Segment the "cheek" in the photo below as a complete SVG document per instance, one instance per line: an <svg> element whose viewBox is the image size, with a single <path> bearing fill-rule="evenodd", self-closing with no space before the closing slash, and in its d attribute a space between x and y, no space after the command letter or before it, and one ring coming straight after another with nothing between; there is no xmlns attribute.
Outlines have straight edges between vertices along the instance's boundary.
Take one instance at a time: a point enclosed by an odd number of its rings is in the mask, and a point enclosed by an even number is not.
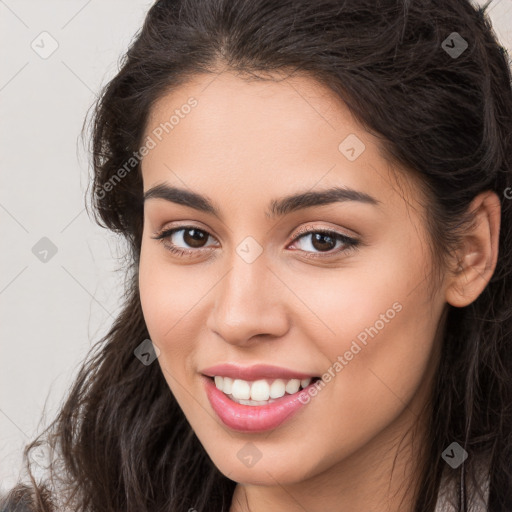
<svg viewBox="0 0 512 512"><path fill-rule="evenodd" d="M168 261L161 247L153 247L144 241L142 245L139 269L139 288L142 311L151 340L161 350L158 360L164 376L171 390L178 400L183 409L187 411L187 397L190 389L197 387L196 374L200 340L204 338L208 300L213 288L219 277L210 267L205 266L203 271L199 270L197 265L181 265Z"/></svg>
<svg viewBox="0 0 512 512"><path fill-rule="evenodd" d="M361 271L362 266L342 269L338 274L331 270L322 275L317 273L314 280L295 280L293 287L298 297L307 297L308 310L301 321L301 329L306 333L306 338L315 342L317 351L323 354L325 376L333 385L327 384L337 396L335 403L340 404L339 416L344 418L346 410L358 411L359 418L390 419L396 412L396 406L409 401L422 383L430 363L437 326L445 303L440 296L431 297L428 289L429 281L425 277L429 263L415 247L395 247L392 251L380 251L378 260L364 266L365 272Z"/></svg>
<svg viewBox="0 0 512 512"><path fill-rule="evenodd" d="M185 320L187 314L199 300L202 288L206 294L207 289L206 284L204 288L197 279L197 275L192 275L192 267L174 265L166 261L161 253L165 249L149 247L149 242L144 241L142 245L139 269L139 287L141 304L147 327L154 338L162 343L175 338L175 332L181 328L181 323Z"/></svg>
<svg viewBox="0 0 512 512"><path fill-rule="evenodd" d="M334 327L340 341L336 345L336 351L326 345L322 347L330 356L331 360L339 363L330 371L334 374L332 391L336 394L332 414L338 417L342 428L349 430L357 426L369 437L395 420L408 403L410 412L420 413L414 396L421 396L429 387L428 377L433 367L432 355L436 330L443 305L442 301L431 303L425 283L413 290L395 278L386 287L375 281L373 287L363 288L361 282L354 284L354 292L350 301L343 299L344 313L340 313ZM347 410L355 413L351 419L347 417ZM360 295L356 290L368 292L367 296ZM386 272L384 278L393 276L393 272Z"/></svg>
<svg viewBox="0 0 512 512"><path fill-rule="evenodd" d="M156 254L156 250L146 249L143 242L139 268L139 288L141 304L144 318L151 340L157 345L162 353L158 359L162 368L174 373L183 371L184 361L193 348L194 334L187 322L187 313L197 301L197 287L190 286L190 281L186 279L186 271L165 263L160 255ZM189 334L185 344L182 332L186 327ZM173 344L173 340L181 341Z"/></svg>
<svg viewBox="0 0 512 512"><path fill-rule="evenodd" d="M428 270L431 264L421 241L415 237L402 234L395 241L387 240L352 268L344 269L337 280L320 282L316 296L318 301L318 310L325 314L325 322L335 334L330 337L339 341L336 345L337 355L347 353L348 358L356 359L352 354L357 353L357 359L368 366L387 364L391 367L390 355L398 360L408 358L411 363L425 361L429 356L435 332L444 303L438 295L431 296L429 290Z"/></svg>

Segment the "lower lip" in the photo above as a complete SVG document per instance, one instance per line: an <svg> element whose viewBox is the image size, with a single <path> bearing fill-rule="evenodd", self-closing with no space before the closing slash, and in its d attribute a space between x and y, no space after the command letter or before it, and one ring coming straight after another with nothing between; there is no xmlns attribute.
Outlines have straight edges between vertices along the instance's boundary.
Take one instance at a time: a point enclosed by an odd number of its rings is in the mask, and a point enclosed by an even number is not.
<svg viewBox="0 0 512 512"><path fill-rule="evenodd" d="M309 402L308 387L292 395L286 395L267 405L257 406L252 406L240 404L228 398L226 394L216 388L214 382L210 378L203 376L206 393L213 409L225 425L234 430L246 432L259 432L274 429L290 418L300 409Z"/></svg>

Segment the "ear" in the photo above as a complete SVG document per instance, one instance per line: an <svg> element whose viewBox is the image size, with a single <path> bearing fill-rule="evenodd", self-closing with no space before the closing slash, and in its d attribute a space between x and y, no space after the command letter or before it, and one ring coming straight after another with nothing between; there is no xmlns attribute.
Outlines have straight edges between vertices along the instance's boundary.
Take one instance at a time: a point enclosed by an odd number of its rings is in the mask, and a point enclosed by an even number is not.
<svg viewBox="0 0 512 512"><path fill-rule="evenodd" d="M446 301L454 307L464 307L474 302L485 288L492 276L496 266L498 255L501 211L500 199L494 191L485 191L476 196L469 206L469 210L474 212L474 221L463 236L461 243L456 255L455 269L449 277L450 281L446 289Z"/></svg>

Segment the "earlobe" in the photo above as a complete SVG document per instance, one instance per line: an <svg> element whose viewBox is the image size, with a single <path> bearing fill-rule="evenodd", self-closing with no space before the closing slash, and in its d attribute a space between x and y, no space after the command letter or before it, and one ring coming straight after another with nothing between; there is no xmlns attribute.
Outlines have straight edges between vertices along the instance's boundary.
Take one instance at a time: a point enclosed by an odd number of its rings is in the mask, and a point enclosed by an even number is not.
<svg viewBox="0 0 512 512"><path fill-rule="evenodd" d="M492 191L485 191L475 197L470 206L470 210L474 212L474 221L463 237L461 248L457 254L458 263L457 269L451 276L446 291L446 301L454 307L464 307L474 302L486 287L494 272L496 267L498 255L501 208L499 197Z"/></svg>

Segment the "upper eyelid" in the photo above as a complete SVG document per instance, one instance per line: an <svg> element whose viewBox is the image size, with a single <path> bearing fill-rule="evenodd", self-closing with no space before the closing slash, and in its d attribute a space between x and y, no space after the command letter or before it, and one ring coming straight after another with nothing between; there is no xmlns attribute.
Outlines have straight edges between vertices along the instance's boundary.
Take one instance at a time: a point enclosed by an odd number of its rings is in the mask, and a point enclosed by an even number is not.
<svg viewBox="0 0 512 512"><path fill-rule="evenodd" d="M294 234L293 240L304 234L319 233L317 232L328 233L333 233L347 238L351 238L356 239L354 236L343 233L338 230L334 228L311 226L310 227L300 228Z"/></svg>

